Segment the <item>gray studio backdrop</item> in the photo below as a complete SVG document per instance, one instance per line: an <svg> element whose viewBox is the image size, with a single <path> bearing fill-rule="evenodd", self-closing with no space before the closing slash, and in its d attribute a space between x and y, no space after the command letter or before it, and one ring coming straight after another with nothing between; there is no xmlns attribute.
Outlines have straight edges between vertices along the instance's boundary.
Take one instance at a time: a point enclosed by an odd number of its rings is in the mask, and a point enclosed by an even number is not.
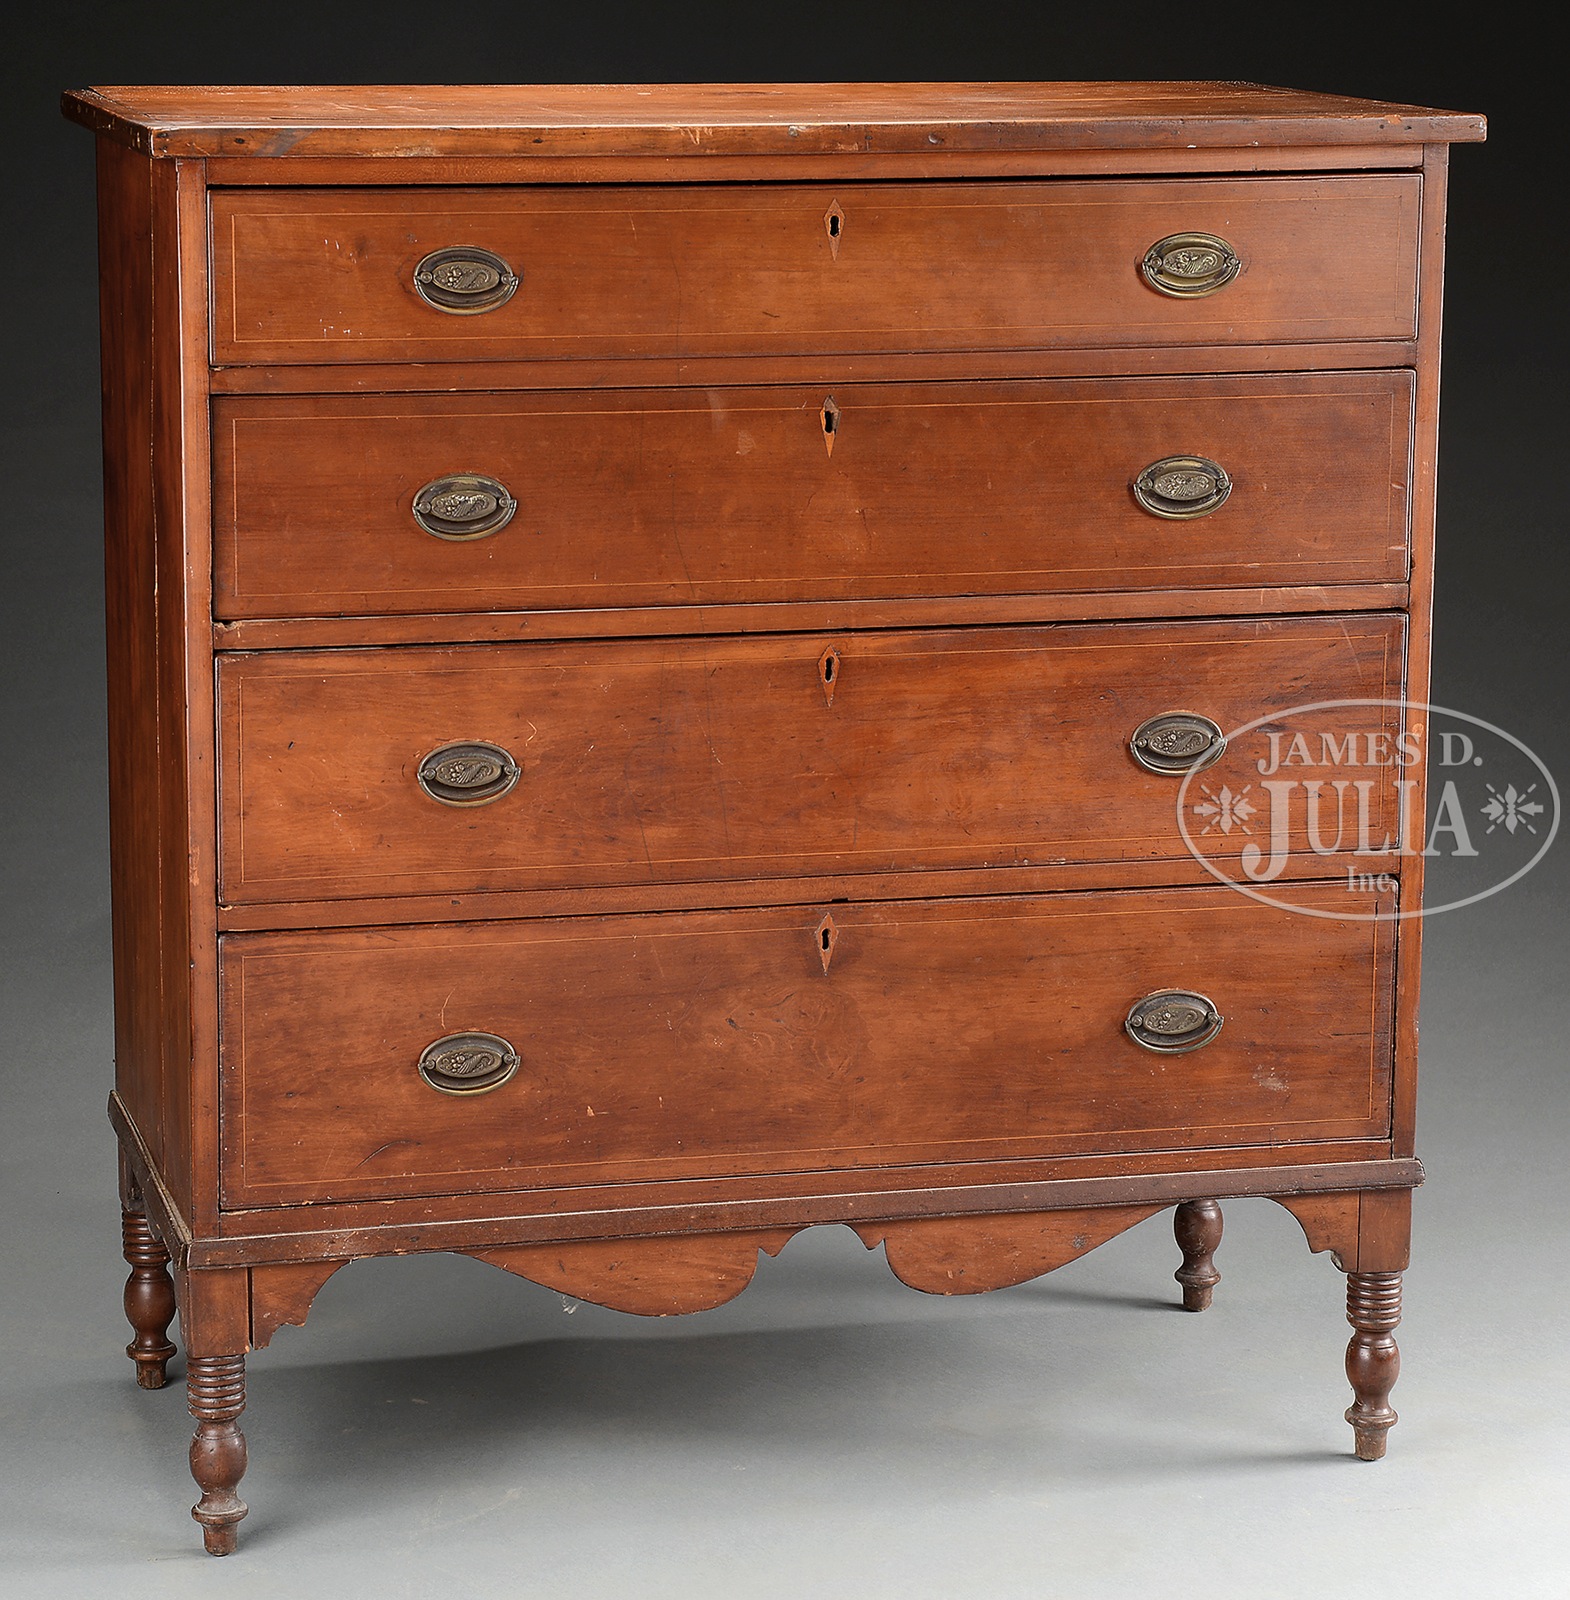
<svg viewBox="0 0 1570 1600"><path fill-rule="evenodd" d="M252 1364L250 1516L234 1561L207 1562L189 1521L182 1389L138 1393L123 1348L113 1150L103 1113L111 1056L91 139L57 119L58 90L90 82L645 81L666 78L1248 78L1488 112L1491 143L1454 153L1434 698L1510 728L1566 776L1564 258L1548 74L1500 6L1467 36L1443 33L1410 9L1316 8L1311 29L1276 8L1214 8L1190 31L1157 6L959 8L547 6L474 0L458 18L425 5L280 5L227 15L104 4L34 8L7 42L4 452L0 520L0 830L0 1184L0 1596L682 1596L1330 1596L1554 1596L1570 1592L1561 1510L1570 1497L1565 1328L1570 1299L1563 1198L1569 844L1506 893L1429 925L1420 1149L1426 1159L1390 1459L1364 1467L1347 1456L1340 1276L1267 1201L1230 1205L1217 1304L1204 1318L1175 1315L1171 1232L1159 1217L1039 1284L952 1304L910 1294L843 1229L803 1235L733 1305L698 1318L653 1324L581 1306L457 1257L359 1264L329 1283L306 1330L287 1330Z"/></svg>

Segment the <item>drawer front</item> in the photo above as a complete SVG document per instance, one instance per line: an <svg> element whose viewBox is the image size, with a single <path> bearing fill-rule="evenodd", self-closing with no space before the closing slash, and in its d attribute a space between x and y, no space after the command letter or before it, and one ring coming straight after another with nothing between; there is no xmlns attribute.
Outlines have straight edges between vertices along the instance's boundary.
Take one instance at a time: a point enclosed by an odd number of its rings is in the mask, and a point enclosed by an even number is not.
<svg viewBox="0 0 1570 1600"><path fill-rule="evenodd" d="M213 357L218 365L839 352L856 353L1407 339L1414 335L1419 178L1413 175L847 185L218 190L211 194ZM445 250L487 251L518 283L508 299L467 315L430 304L416 286L423 262ZM1187 232L1221 238L1242 265L1231 282L1207 295L1171 295L1151 286L1141 271L1152 246Z"/></svg>
<svg viewBox="0 0 1570 1600"><path fill-rule="evenodd" d="M1401 684L1403 627L1397 615L1334 618L303 652L226 656L219 665L222 895L228 903L1010 864L1181 858L1176 778L1139 766L1128 749L1135 727L1166 711L1201 712L1225 731L1309 702L1394 698ZM444 804L439 752L468 741L493 746L512 779L455 796L496 795L483 805ZM1400 732L1397 709L1348 707L1292 720L1314 750L1321 730L1355 751ZM1394 788L1369 784L1371 837L1396 831ZM1237 784L1258 780L1252 749L1236 749Z"/></svg>
<svg viewBox="0 0 1570 1600"><path fill-rule="evenodd" d="M1402 581L1406 578L1412 374L1397 371L1317 375L518 394L225 398L215 404L215 611L224 618L724 603L1135 588ZM1210 500L1138 499L1133 486L1149 466L1179 456L1218 464L1231 488L1216 509L1191 517ZM483 490L445 520L428 509L475 474L501 487L516 508L498 528L495 490Z"/></svg>
<svg viewBox="0 0 1570 1600"><path fill-rule="evenodd" d="M1322 916L1293 916L1221 888L887 904L822 907L228 937L223 945L223 1198L229 1207L576 1184L1385 1136L1389 1130L1391 924L1357 919L1391 901L1331 883L1297 891ZM1145 995L1185 989L1211 1001L1224 1019L1219 1034L1187 1053L1155 1053L1130 1039L1124 1020ZM488 1092L447 1092L421 1076L421 1059L440 1078L453 1035L487 1033L517 1060L512 1075Z"/></svg>

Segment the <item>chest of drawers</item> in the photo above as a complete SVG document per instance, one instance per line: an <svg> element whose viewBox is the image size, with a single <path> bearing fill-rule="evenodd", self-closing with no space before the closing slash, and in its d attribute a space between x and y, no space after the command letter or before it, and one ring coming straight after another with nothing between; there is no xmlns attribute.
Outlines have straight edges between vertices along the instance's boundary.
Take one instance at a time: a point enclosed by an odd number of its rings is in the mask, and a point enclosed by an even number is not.
<svg viewBox="0 0 1570 1600"><path fill-rule="evenodd" d="M245 1359L356 1257L455 1249L597 1304L654 1315L719 1305L803 1227L847 1223L915 1289L964 1294L1028 1280L1173 1206L1186 1307L1210 1303L1224 1198L1272 1197L1347 1274L1356 1454L1384 1452L1413 1186L1422 776L1360 792L1356 846L1312 810L1264 826L1258 734L1305 736L1339 802L1338 760L1420 735L1426 676L1446 147L1483 136L1478 117L1242 85L1045 85L81 90L64 106L99 135L118 1131L132 1357L142 1387L161 1388L181 1319L206 1548L235 1548Z"/></svg>

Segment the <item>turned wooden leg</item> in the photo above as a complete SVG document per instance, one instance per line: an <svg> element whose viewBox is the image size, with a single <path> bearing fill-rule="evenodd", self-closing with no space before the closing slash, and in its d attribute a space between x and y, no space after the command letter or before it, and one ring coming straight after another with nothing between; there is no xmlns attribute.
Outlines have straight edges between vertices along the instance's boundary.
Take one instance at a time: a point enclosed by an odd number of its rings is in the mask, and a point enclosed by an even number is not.
<svg viewBox="0 0 1570 1600"><path fill-rule="evenodd" d="M1346 1371L1356 1399L1345 1415L1354 1430L1356 1456L1362 1460L1378 1460L1385 1455L1388 1430L1398 1421L1397 1415L1387 1400L1400 1372L1399 1352L1392 1330L1400 1323L1402 1276L1399 1272L1351 1272L1347 1281L1347 1318L1355 1330L1346 1353Z"/></svg>
<svg viewBox="0 0 1570 1600"><path fill-rule="evenodd" d="M237 1421L245 1406L244 1355L208 1357L187 1356L188 1407L198 1423L190 1448L191 1472L203 1495L191 1514L202 1526L206 1551L216 1557L233 1553L237 1543L237 1526L249 1509L235 1492L247 1465L246 1443Z"/></svg>
<svg viewBox="0 0 1570 1600"><path fill-rule="evenodd" d="M146 1389L160 1389L167 1383L167 1362L177 1351L167 1332L176 1310L174 1287L168 1271L169 1253L153 1233L145 1215L138 1211L122 1210L123 1253L132 1270L124 1289L124 1310L136 1336L127 1347L127 1355L135 1361L137 1384Z"/></svg>
<svg viewBox="0 0 1570 1600"><path fill-rule="evenodd" d="M1210 1306L1215 1285L1222 1279L1214 1264L1213 1256L1222 1239L1223 1217L1220 1205L1215 1200L1190 1200L1177 1206L1174 1221L1175 1238L1183 1254L1183 1263L1173 1276L1183 1286L1183 1310L1199 1313Z"/></svg>

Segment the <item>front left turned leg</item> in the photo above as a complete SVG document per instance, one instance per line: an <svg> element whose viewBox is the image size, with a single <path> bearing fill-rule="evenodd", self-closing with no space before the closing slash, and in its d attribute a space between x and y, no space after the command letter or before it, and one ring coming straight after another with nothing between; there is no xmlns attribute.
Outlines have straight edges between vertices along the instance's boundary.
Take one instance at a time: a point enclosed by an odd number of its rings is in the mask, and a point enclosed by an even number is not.
<svg viewBox="0 0 1570 1600"><path fill-rule="evenodd" d="M122 1215L123 1253L132 1270L124 1288L124 1310L136 1336L125 1349L136 1364L136 1381L144 1389L160 1389L167 1383L167 1362L177 1351L166 1332L177 1311L174 1290L168 1269L170 1255L154 1234L144 1213L124 1208Z"/></svg>
<svg viewBox="0 0 1570 1600"><path fill-rule="evenodd" d="M245 1406L244 1355L208 1357L188 1356L187 1369L189 1407L198 1424L190 1448L191 1473L202 1491L201 1501L192 1509L192 1515L202 1526L206 1552L217 1557L233 1553L237 1544L237 1524L246 1516L248 1508L235 1492L247 1465L246 1443L237 1421Z"/></svg>
<svg viewBox="0 0 1570 1600"><path fill-rule="evenodd" d="M1388 1430L1398 1421L1397 1415L1387 1400L1400 1372L1400 1356L1393 1332L1401 1318L1402 1275L1398 1272L1351 1273L1347 1281L1347 1318L1355 1330L1346 1354L1346 1372L1355 1393L1354 1404L1346 1411L1346 1419L1354 1427L1356 1456L1362 1460L1378 1460L1385 1455Z"/></svg>
<svg viewBox="0 0 1570 1600"><path fill-rule="evenodd" d="M1183 1310L1199 1313L1210 1306L1214 1287L1222 1278L1214 1263L1213 1256L1222 1239L1223 1219L1220 1205L1215 1200L1194 1200L1184 1202L1177 1207L1174 1219L1175 1238L1183 1254L1183 1264L1173 1275L1183 1288Z"/></svg>

